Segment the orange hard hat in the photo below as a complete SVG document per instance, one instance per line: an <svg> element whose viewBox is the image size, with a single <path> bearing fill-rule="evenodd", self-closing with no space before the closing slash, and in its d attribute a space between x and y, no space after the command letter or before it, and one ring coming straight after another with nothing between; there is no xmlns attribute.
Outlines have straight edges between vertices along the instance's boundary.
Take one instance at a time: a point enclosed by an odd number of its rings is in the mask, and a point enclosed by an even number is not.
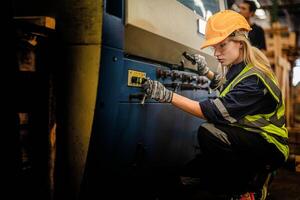
<svg viewBox="0 0 300 200"><path fill-rule="evenodd" d="M206 25L205 36L205 40L203 44L202 44L200 48L202 49L209 46L214 45L222 41L227 37L233 32L240 29L244 29L244 30L248 31L252 30L250 26L244 16L232 10L225 10L217 13L211 16L208 20Z"/></svg>

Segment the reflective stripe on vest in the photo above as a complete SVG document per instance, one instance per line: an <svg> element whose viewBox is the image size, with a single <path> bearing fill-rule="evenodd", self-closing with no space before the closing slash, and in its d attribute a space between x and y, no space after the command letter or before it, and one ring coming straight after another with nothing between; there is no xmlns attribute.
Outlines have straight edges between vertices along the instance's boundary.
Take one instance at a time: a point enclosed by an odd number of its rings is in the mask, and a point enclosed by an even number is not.
<svg viewBox="0 0 300 200"><path fill-rule="evenodd" d="M272 113L266 114L248 115L241 119L237 121L232 117L230 116L225 107L220 99L213 101L225 119L229 121L231 125L238 126L252 132L257 132L263 136L268 142L275 144L278 149L282 152L286 159L287 159L289 153L288 142L288 134L287 130L285 126L285 120L284 113L285 115L284 103L282 97L281 92L276 83L274 78L271 78L252 66L253 65L247 65L237 76L234 80L230 82L228 86L220 93L220 98L224 97L227 93L231 90L242 80L247 77L254 75L258 77L263 83L267 89L278 103L275 110Z"/></svg>
<svg viewBox="0 0 300 200"><path fill-rule="evenodd" d="M228 138L227 134L221 130L215 127L215 125L211 123L203 123L201 126L208 130L209 132L219 139L219 140L228 145L231 145L231 143Z"/></svg>

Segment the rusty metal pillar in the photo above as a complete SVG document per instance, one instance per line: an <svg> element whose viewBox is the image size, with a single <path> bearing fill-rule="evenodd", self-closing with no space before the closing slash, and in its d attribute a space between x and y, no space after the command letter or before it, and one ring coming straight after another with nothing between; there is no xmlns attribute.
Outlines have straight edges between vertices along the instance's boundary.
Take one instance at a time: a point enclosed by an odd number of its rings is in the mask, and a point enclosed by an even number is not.
<svg viewBox="0 0 300 200"><path fill-rule="evenodd" d="M100 60L103 5L103 0L65 0L61 1L57 1L58 10L57 21L57 28L60 39L59 49L60 55L58 74L61 69L60 82L60 95L62 99L58 107L60 116L60 120L57 129L57 159L56 174L55 199L60 199L64 198L71 199L78 199L82 179L85 166L90 137L92 126L97 91L98 81L99 64Z"/></svg>

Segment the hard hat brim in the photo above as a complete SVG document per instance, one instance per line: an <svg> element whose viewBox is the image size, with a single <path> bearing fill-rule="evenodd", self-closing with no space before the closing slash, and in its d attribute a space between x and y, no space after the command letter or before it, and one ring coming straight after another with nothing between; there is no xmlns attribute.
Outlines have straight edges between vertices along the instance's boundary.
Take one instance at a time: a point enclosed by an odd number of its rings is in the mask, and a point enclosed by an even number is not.
<svg viewBox="0 0 300 200"><path fill-rule="evenodd" d="M220 42L221 42L227 38L231 33L230 34L223 36L219 37L215 37L205 41L204 42L200 47L200 49L203 49L209 46L211 46L219 43ZM246 31L250 31L253 29L251 28L247 29L245 29Z"/></svg>
<svg viewBox="0 0 300 200"><path fill-rule="evenodd" d="M204 41L204 42L200 47L200 49L203 49L209 46L211 46L219 43L220 42L221 42L227 38L227 35L226 37L222 36L223 37L216 37L209 40Z"/></svg>

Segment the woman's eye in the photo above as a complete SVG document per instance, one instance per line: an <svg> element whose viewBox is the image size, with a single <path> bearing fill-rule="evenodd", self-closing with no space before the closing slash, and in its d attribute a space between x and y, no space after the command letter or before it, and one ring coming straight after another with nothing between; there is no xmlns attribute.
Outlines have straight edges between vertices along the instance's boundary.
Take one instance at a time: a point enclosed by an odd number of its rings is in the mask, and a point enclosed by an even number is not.
<svg viewBox="0 0 300 200"><path fill-rule="evenodd" d="M222 48L225 47L226 43L222 43L224 44L220 44L221 49Z"/></svg>

